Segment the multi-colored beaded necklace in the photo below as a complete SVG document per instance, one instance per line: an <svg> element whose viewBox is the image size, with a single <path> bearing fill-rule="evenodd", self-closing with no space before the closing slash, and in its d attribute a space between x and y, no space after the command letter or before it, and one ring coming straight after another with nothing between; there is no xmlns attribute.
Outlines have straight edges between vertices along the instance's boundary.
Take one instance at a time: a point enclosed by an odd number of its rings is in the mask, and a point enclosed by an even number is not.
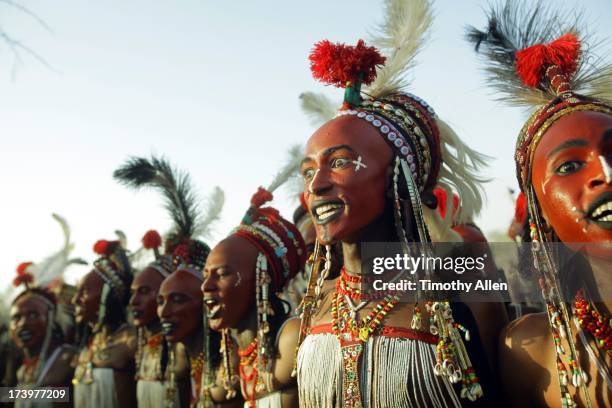
<svg viewBox="0 0 612 408"><path fill-rule="evenodd" d="M357 320L356 312L368 303L363 301L358 307L353 306L349 296L337 291L332 300L331 312L332 320L332 330L340 342L344 369L342 382L344 406L350 408L362 408L359 374L359 365L364 346L370 336L377 331L390 310L394 308L400 299L396 296L386 295L384 299L378 302L367 316Z"/></svg>
<svg viewBox="0 0 612 408"><path fill-rule="evenodd" d="M191 360L190 365L190 374L195 393L192 394L192 401L194 406L200 395L200 391L201 383L204 367L204 353L202 350L195 359Z"/></svg>
<svg viewBox="0 0 612 408"><path fill-rule="evenodd" d="M575 314L581 328L593 337L598 348L604 351L608 357L612 357L612 318L604 313L600 313L589 301L585 299L584 289L582 289L575 295L574 304Z"/></svg>
<svg viewBox="0 0 612 408"><path fill-rule="evenodd" d="M255 398L258 387L257 387L259 379L259 372L257 366L257 360L258 354L257 350L259 343L256 337L244 350L239 350L240 363L239 366L239 375L240 373L242 391L245 398L248 402L249 406L255 407ZM250 373L247 375L245 368L250 367ZM250 392L248 388L250 384Z"/></svg>
<svg viewBox="0 0 612 408"><path fill-rule="evenodd" d="M382 299L386 296L391 294L389 291L373 291L370 293L364 293L361 288L363 282L365 281L361 276L349 275L343 267L341 270L340 278L336 281L336 291L342 295L347 296L356 301L369 301ZM357 288L350 285L351 283L359 286Z"/></svg>
<svg viewBox="0 0 612 408"><path fill-rule="evenodd" d="M161 353L161 345L163 338L163 334L160 332L152 335L147 338L145 343L142 340L145 336L141 329L139 330L138 337L138 346L135 359L136 365L136 380L147 379L151 379L144 374L146 373L141 373L143 359L147 356L155 361L159 361ZM162 380L161 367L158 365L155 375L155 380Z"/></svg>

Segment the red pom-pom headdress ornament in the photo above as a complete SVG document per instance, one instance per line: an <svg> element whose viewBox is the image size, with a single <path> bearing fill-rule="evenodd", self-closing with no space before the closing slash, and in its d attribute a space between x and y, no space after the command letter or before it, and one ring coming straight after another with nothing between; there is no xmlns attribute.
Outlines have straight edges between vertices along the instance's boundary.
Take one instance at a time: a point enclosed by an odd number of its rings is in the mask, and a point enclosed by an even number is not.
<svg viewBox="0 0 612 408"><path fill-rule="evenodd" d="M13 279L13 286L17 287L21 285L25 286L26 290L28 290L30 285L34 279L32 273L28 272L28 269L34 264L31 262L25 262L18 265L16 269L17 276Z"/></svg>
<svg viewBox="0 0 612 408"><path fill-rule="evenodd" d="M170 275L174 271L175 267L172 256L172 254L161 254L160 249L163 244L162 236L155 230L148 230L142 238L143 248L154 251L155 260L148 265L161 274L164 278Z"/></svg>

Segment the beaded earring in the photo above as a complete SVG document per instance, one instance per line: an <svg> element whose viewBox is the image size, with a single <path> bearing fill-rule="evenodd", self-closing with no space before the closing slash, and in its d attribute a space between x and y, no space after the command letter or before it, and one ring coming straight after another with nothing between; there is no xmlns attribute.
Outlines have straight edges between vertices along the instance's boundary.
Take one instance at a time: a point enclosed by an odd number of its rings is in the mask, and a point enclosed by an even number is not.
<svg viewBox="0 0 612 408"><path fill-rule="evenodd" d="M300 328L297 345L295 351L294 364L291 376L296 378L297 372L297 357L300 346L309 332L312 315L316 313L322 286L325 279L329 274L331 269L331 247L326 245L326 253L323 259L321 255L321 243L316 238L313 252L307 262L311 267L311 273L306 292L298 309L300 313ZM324 270L320 273L321 262L324 262Z"/></svg>
<svg viewBox="0 0 612 408"><path fill-rule="evenodd" d="M546 312L549 320L556 356L556 366L563 406L572 408L577 406L568 387L570 383L574 388L582 390L588 396L586 386L588 382L588 376L581 368L579 364L579 356L573 340L573 331L571 327L570 313L562 296L561 286L556 273L557 268L551 253L551 248L547 246L548 241L544 238L545 222L538 207L533 186L529 186L526 194L528 206L529 226L534 266L542 275L539 281L542 295L546 304ZM569 354L563 346L562 339L566 339L569 346ZM567 366L562 360L567 359Z"/></svg>

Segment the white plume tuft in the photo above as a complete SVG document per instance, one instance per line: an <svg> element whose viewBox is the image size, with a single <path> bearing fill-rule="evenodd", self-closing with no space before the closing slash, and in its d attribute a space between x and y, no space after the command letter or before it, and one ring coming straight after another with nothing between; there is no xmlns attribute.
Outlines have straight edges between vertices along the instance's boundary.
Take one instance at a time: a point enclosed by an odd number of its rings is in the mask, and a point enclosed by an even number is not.
<svg viewBox="0 0 612 408"><path fill-rule="evenodd" d="M204 237L209 237L211 231L211 227L213 223L219 220L225 201L225 196L224 192L220 187L216 186L208 200L207 206L203 212L203 218L200 225L198 227L198 234Z"/></svg>
<svg viewBox="0 0 612 408"><path fill-rule="evenodd" d="M430 0L385 0L385 20L383 24L379 25L371 37L370 43L378 48L387 59L383 67L378 70L376 80L364 90L364 93L372 97L379 98L402 91L409 85L409 81L405 76L406 72L413 68L415 64L415 57L421 49L428 37L427 33L433 22L433 18Z"/></svg>
<svg viewBox="0 0 612 408"><path fill-rule="evenodd" d="M300 100L300 104L303 111L309 118L312 125L315 126L319 126L334 118L341 104L340 103L336 104L329 98L321 93L305 92L299 95Z"/></svg>
<svg viewBox="0 0 612 408"><path fill-rule="evenodd" d="M301 144L297 144L292 146L289 150L289 157L288 161L281 169L277 174L267 189L271 194L279 187L293 177L297 177L300 164L303 158L303 148Z"/></svg>
<svg viewBox="0 0 612 408"><path fill-rule="evenodd" d="M121 247L127 250L128 246L128 243L126 234L121 230L114 230L115 234L118 238Z"/></svg>
<svg viewBox="0 0 612 408"><path fill-rule="evenodd" d="M84 263L84 261L77 259L70 259L69 256L75 246L70 241L70 229L68 224L65 219L57 214L52 214L53 218L59 223L62 230L64 239L62 248L55 253L49 256L42 261L31 265L31 272L34 277L35 286L46 287L54 281L63 278L63 274L68 265L76 263Z"/></svg>

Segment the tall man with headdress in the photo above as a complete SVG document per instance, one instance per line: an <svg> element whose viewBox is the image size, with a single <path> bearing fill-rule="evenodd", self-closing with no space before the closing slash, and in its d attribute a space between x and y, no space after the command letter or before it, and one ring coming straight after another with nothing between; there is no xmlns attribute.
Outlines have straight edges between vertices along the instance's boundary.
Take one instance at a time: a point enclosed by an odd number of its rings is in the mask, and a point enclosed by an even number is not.
<svg viewBox="0 0 612 408"><path fill-rule="evenodd" d="M449 241L454 235L441 221L436 210L421 204L432 201L432 189L437 185L459 193L463 208L480 208L481 194L477 172L483 157L467 147L423 99L405 92L406 68L412 66L414 57L432 20L429 1L386 1L386 20L374 42L387 54L387 58L361 40L354 47L321 40L310 55L311 68L315 77L325 83L345 88L344 103L337 117L325 123L308 140L302 166L305 200L314 219L317 238L311 284L305 299L297 371L300 407L335 406L353 407L370 406L436 406L489 405L495 393L480 339L477 322L465 304L421 297L411 304L400 304L398 294L386 292L363 293L360 286L373 278L362 269L362 244L370 242L398 243L405 255L416 256L414 242L426 244L432 241ZM331 245L342 245L343 264L339 278L326 280L333 265L330 254ZM418 277L440 278L433 270L424 269Z"/></svg>
<svg viewBox="0 0 612 408"><path fill-rule="evenodd" d="M295 380L292 376L295 349L299 331L299 320L291 317L288 306L279 296L289 281L302 272L306 261L306 248L300 233L292 223L283 218L275 208L263 206L273 199L272 192L297 170L300 156L293 156L267 189L261 188L253 195L250 206L241 223L213 249L207 261L204 271L206 278L202 286L210 327L223 333L222 351L227 351L231 346L233 337L238 346L240 382L240 388L247 407L267 408L298 407L298 396ZM226 376L224 386L229 389L234 382L231 374L234 369L228 353L222 353Z"/></svg>
<svg viewBox="0 0 612 408"><path fill-rule="evenodd" d="M138 386L138 406L172 406L179 403L183 406L199 406L201 397L201 380L205 364L216 370L219 365L218 350L219 334L209 335L204 321L202 300L199 290L202 278L202 270L210 249L206 244L196 238L207 234L212 223L218 219L224 203L224 193L218 186L211 195L207 208L202 211L191 186L189 175L176 171L165 159L133 157L115 171L114 178L132 188L152 187L160 191L164 198L165 204L174 224L169 234L164 239L154 231L149 231L143 239L143 246L155 250L156 260L135 279L131 304L132 310L136 311L135 324L142 324L146 316L157 333L145 333L147 343L138 354L139 373ZM224 402L228 399L225 393L215 394L215 402ZM210 343L214 344L215 352L204 353L204 348ZM155 319L151 314L154 300L157 311ZM163 242L164 256L158 252ZM204 360L204 354L210 357L209 361ZM151 339L160 339L151 345ZM162 350L165 341L168 345Z"/></svg>
<svg viewBox="0 0 612 408"><path fill-rule="evenodd" d="M609 406L612 399L612 321L610 313L612 293L611 277L612 265L612 65L594 55L576 21L553 12L542 2L530 6L520 1L508 1L490 9L488 26L484 31L470 28L469 39L486 58L488 81L497 91L500 99L510 104L529 107L534 111L519 133L515 155L517 177L526 202L525 242L532 242L525 254L539 274L542 294L546 303L546 313L525 315L507 327L500 359L501 374L509 399L514 406Z"/></svg>
<svg viewBox="0 0 612 408"><path fill-rule="evenodd" d="M134 377L134 357L137 346L135 331L127 325L127 306L130 295L129 291L132 280L132 272L126 252L119 241L100 240L95 243L94 251L99 257L94 263L93 269L80 280L72 301L75 306L76 320L79 325L79 353L75 361L75 371L73 380L74 390L74 403L76 407L90 408L133 407L136 403L136 397Z"/></svg>
<svg viewBox="0 0 612 408"><path fill-rule="evenodd" d="M28 270L32 263L22 263L17 269L17 276L14 281L15 286L22 286L26 288L13 301L10 313L10 331L12 340L23 356L20 366L16 372L17 387L69 386L73 371L70 363L77 350L73 346L65 343L62 330L57 321L58 311L57 300L51 292L44 288L35 286L33 276ZM32 402L28 401L19 401L15 404L20 407L35 406L52 406L51 401Z"/></svg>
<svg viewBox="0 0 612 408"><path fill-rule="evenodd" d="M11 305L10 312L10 332L12 340L24 357L16 373L17 387L69 386L73 371L70 363L77 350L66 339L72 331L73 319L59 304L58 300L49 288L49 284L62 282L64 269L73 263L82 263L81 259L71 259L70 256L73 246L70 242L69 228L65 220L54 213L53 216L60 224L64 233L64 244L60 250L38 263L26 262L19 265L17 269L17 276L13 282L16 287L24 287L23 291L16 296ZM18 406L50 406L51 402L35 402L18 402Z"/></svg>

